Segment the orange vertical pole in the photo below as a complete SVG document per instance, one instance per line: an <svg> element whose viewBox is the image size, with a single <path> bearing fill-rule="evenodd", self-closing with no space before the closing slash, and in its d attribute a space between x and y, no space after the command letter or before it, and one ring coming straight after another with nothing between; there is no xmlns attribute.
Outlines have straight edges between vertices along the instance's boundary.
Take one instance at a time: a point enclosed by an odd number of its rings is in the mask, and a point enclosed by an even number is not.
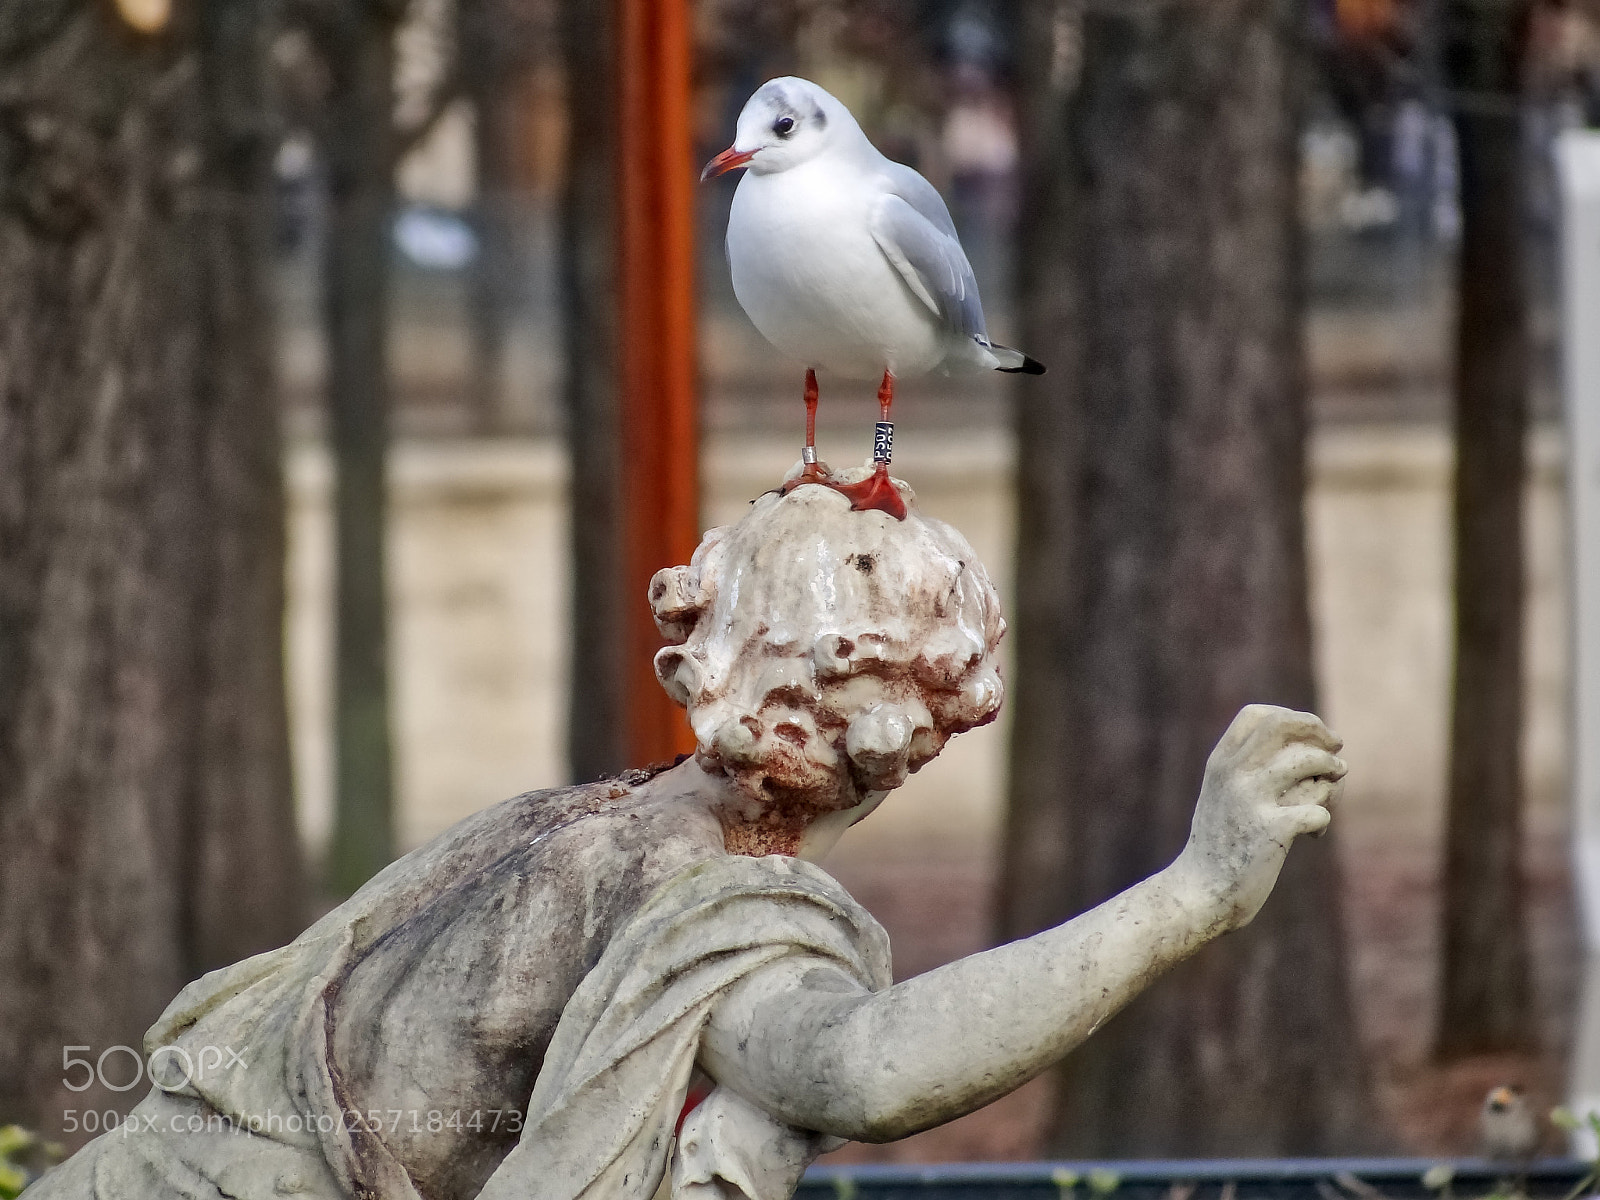
<svg viewBox="0 0 1600 1200"><path fill-rule="evenodd" d="M694 172L690 90L690 17L687 0L615 0L619 7L618 199L620 280L619 369L623 487L623 598L629 755L636 765L656 762L693 749L693 739L682 711L667 698L654 676L652 659L661 644L646 598L649 579L659 568L688 562L698 540L698 441L696 391L696 296L694 282ZM576 81L575 102L584 103L584 81Z"/></svg>

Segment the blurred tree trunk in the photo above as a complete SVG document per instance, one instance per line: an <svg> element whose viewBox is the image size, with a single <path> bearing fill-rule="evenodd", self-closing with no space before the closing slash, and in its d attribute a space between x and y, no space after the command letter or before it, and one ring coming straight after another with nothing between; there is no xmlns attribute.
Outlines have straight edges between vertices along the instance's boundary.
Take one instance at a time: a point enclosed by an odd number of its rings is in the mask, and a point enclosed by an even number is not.
<svg viewBox="0 0 1600 1200"><path fill-rule="evenodd" d="M1292 6L1276 0L1218 0L1150 6L1023 5L1025 198L1020 256L1025 345L1052 367L1018 396L1019 530L1011 797L1002 871L1001 934L1020 937L1093 906L1168 863L1184 843L1208 752L1239 707L1253 701L1314 706L1303 519L1306 390L1296 199L1298 87ZM1371 1098L1350 1006L1335 849L1328 839L1296 846L1273 897L1251 927L1219 942L1154 986L1063 1064L1047 1152L1081 1157L1326 1154L1372 1146Z"/></svg>
<svg viewBox="0 0 1600 1200"><path fill-rule="evenodd" d="M616 161L616 5L562 0L561 35L569 119L560 241L560 297L564 320L565 400L570 478L572 585L567 748L572 779L585 782L627 768L627 721L623 694L622 577L624 554L621 507L620 407L617 376Z"/></svg>
<svg viewBox="0 0 1600 1200"><path fill-rule="evenodd" d="M457 0L456 55L462 94L471 102L473 113L473 151L476 182L473 222L479 249L467 271L469 326L473 342L468 402L474 432L485 434L498 431L503 421L505 356L516 281L525 267L513 213L517 126L513 85L527 48L518 44L516 27L509 29L507 5L489 0Z"/></svg>
<svg viewBox="0 0 1600 1200"><path fill-rule="evenodd" d="M549 133L536 129L531 119L534 72L558 68L561 0L456 0L454 66L447 95L465 97L471 104L476 195L471 218L479 245L467 278L469 323L473 345L467 401L474 432L489 434L504 430L508 424L507 354L520 304L524 302L533 258L528 240L528 210L534 163L543 147L534 145Z"/></svg>
<svg viewBox="0 0 1600 1200"><path fill-rule="evenodd" d="M281 943L302 927L302 897L290 792L282 657L283 519L271 320L263 276L271 148L264 82L270 5L261 0L226 0L177 8L174 26L146 38L119 24L114 6L79 0L32 0L0 8L0 1124L17 1120L59 1137L62 1108L127 1108L142 1091L70 1093L63 1085L63 1046L93 1061L111 1046L139 1047L143 1031L184 983L205 970ZM104 1072L116 1084L134 1076L129 1055L111 1053Z"/></svg>
<svg viewBox="0 0 1600 1200"><path fill-rule="evenodd" d="M475 217L478 251L469 268L469 310L473 347L469 399L474 431L483 434L497 432L503 423L505 359L516 278L523 264L512 211L513 175L511 154L514 125L508 112L507 79L485 72L480 78L475 72L468 93L474 101L474 150L477 180Z"/></svg>
<svg viewBox="0 0 1600 1200"><path fill-rule="evenodd" d="M336 648L335 707L335 816L327 883L338 895L349 895L395 856L386 588L386 469L390 392L388 350L391 222L395 208L394 34L405 7L403 0L353 0L323 5L317 14L317 42L330 78L320 139L328 175L328 216L323 277L330 430L335 468Z"/></svg>
<svg viewBox="0 0 1600 1200"><path fill-rule="evenodd" d="M1454 385L1457 464L1454 499L1456 640L1444 878L1443 955L1436 1052L1444 1060L1472 1053L1532 1048L1536 1040L1522 878L1521 758L1523 671L1523 493L1529 350L1522 238L1521 68L1530 6L1522 0L1451 0L1442 6L1443 74L1454 108L1462 226L1458 265Z"/></svg>

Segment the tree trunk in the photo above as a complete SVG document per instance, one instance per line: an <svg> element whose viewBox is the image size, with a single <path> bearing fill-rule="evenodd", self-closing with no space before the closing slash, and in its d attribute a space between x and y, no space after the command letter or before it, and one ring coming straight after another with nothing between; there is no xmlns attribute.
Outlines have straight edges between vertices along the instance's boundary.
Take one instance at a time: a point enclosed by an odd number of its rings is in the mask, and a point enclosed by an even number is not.
<svg viewBox="0 0 1600 1200"><path fill-rule="evenodd" d="M499 432L505 422L504 372L515 280L524 267L517 238L511 176L507 156L509 134L504 81L497 88L474 87L475 108L474 143L477 172L477 190L473 220L479 249L468 269L468 305L472 347L468 399L473 432L484 435Z"/></svg>
<svg viewBox="0 0 1600 1200"><path fill-rule="evenodd" d="M386 593L386 463L390 388L387 357L390 268L390 227L395 203L394 32L401 5L374 0L331 6L320 32L331 82L322 141L328 171L329 213L323 281L331 441L335 466L336 648L335 711L335 819L327 882L338 895L349 895L395 856Z"/></svg>
<svg viewBox="0 0 1600 1200"><path fill-rule="evenodd" d="M1520 67L1528 6L1518 0L1457 0L1444 6L1444 73L1455 107L1461 214L1454 386L1457 464L1455 488L1455 664L1444 876L1443 953L1436 1051L1440 1058L1534 1047L1536 1038L1522 880L1521 758L1523 669L1523 491L1529 349L1522 245Z"/></svg>
<svg viewBox="0 0 1600 1200"><path fill-rule="evenodd" d="M1208 752L1239 707L1256 700L1309 709L1314 704L1303 525L1305 398L1295 180L1298 89L1289 6L1270 0L1201 3L1027 10L1024 134L1029 168L1020 256L1027 346L1052 367L1018 399L1020 505L1011 802L1004 854L1001 933L1019 937L1094 905L1168 863L1184 843ZM1157 984L1063 1064L1048 1152L1083 1157L1328 1154L1371 1146L1370 1097L1349 1001L1335 849L1328 839L1296 846L1272 899L1251 927L1216 944Z"/></svg>
<svg viewBox="0 0 1600 1200"><path fill-rule="evenodd" d="M627 768L627 721L623 690L622 587L623 542L618 382L616 228L615 4L563 0L562 41L569 113L565 192L562 199L560 285L564 321L565 395L570 479L572 582L567 746L572 779L591 780Z"/></svg>
<svg viewBox="0 0 1600 1200"><path fill-rule="evenodd" d="M204 970L286 941L302 926L301 890L290 793L282 658L283 520L271 329L262 271L269 146L263 100L267 4L240 0L177 9L174 26L145 38L118 24L114 7L80 0L32 0L0 7L0 830L0 1118L62 1135L62 1108L126 1108L142 1091L68 1090L62 1050L94 1062L112 1046L139 1047L143 1031L184 983ZM106 1056L103 1077L116 1085L135 1077L130 1054Z"/></svg>
<svg viewBox="0 0 1600 1200"><path fill-rule="evenodd" d="M511 110L516 47L505 45L506 23L498 5L458 0L456 12L456 44L463 94L473 105L473 142L476 190L472 219L479 249L468 269L467 301L472 350L467 398L472 430L481 435L500 430L504 415L504 367L515 281L526 268L517 236L513 196L516 123Z"/></svg>

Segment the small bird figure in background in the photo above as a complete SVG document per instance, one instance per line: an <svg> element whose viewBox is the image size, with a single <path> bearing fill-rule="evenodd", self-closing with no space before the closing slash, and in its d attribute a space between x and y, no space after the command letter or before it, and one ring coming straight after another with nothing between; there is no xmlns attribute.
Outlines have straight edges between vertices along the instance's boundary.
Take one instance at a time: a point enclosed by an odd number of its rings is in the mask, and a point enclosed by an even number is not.
<svg viewBox="0 0 1600 1200"><path fill-rule="evenodd" d="M1490 1090L1485 1099L1480 1114L1480 1136L1485 1157L1502 1162L1525 1163L1533 1156L1539 1142L1539 1128L1532 1108L1521 1087L1514 1085L1501 1085Z"/></svg>
<svg viewBox="0 0 1600 1200"><path fill-rule="evenodd" d="M746 103L738 119L734 143L705 166L702 180L745 167L732 203L726 245L735 295L758 330L777 347L806 365L806 432L802 473L783 488L819 483L845 493L857 510L878 509L904 520L905 506L888 474L894 432L890 417L895 379L936 371L947 373L992 370L1040 374L1045 367L1021 352L989 341L975 278L942 197L919 173L880 154L841 102L810 81L787 76L765 83ZM872 476L855 483L834 482L814 450L819 370L845 378L879 380L880 420L875 430Z"/></svg>

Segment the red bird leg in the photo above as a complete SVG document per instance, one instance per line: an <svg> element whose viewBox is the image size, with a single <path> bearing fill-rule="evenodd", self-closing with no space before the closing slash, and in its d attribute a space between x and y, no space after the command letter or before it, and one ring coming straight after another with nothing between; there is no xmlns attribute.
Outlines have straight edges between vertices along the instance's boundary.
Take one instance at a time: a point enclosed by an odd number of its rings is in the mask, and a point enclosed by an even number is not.
<svg viewBox="0 0 1600 1200"><path fill-rule="evenodd" d="M874 509L885 512L898 520L905 520L907 512L904 502L888 471L888 465L892 458L893 426L890 416L893 399L893 375L886 369L879 389L880 419L875 430L873 457L875 466L873 474L867 479L857 483L835 485L838 491L850 498L854 511Z"/></svg>
<svg viewBox="0 0 1600 1200"><path fill-rule="evenodd" d="M806 440L802 452L803 471L799 476L785 483L779 493L785 495L795 488L807 483L824 483L829 473L826 467L819 463L815 447L815 423L819 397L819 391L814 369L807 368L804 397L806 412Z"/></svg>
<svg viewBox="0 0 1600 1200"><path fill-rule="evenodd" d="M814 369L807 368L804 396L806 412L806 438L803 454L803 461L808 467L816 464L815 437L815 424L819 398L819 391Z"/></svg>
<svg viewBox="0 0 1600 1200"><path fill-rule="evenodd" d="M880 385L878 396L880 405L880 419L875 429L873 460L876 465L876 473L887 477L887 466L891 459L894 427L890 417L893 400L893 378L890 372L886 370Z"/></svg>

